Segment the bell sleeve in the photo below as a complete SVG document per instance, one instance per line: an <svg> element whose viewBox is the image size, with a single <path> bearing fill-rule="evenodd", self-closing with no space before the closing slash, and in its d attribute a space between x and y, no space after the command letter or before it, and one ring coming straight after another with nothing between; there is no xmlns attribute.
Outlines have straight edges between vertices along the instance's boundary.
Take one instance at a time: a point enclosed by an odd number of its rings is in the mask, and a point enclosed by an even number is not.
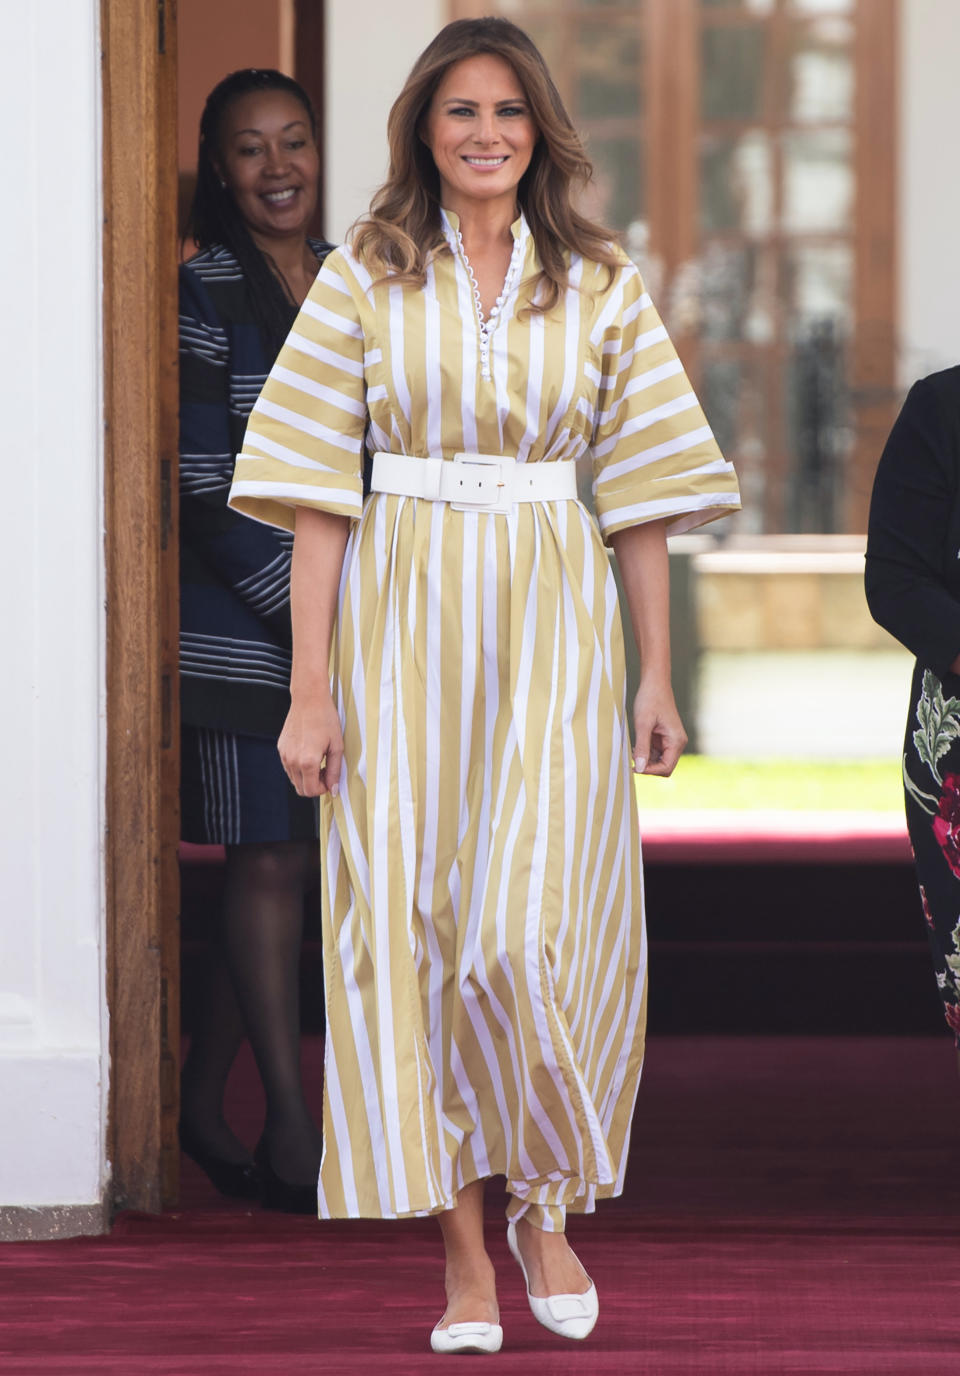
<svg viewBox="0 0 960 1376"><path fill-rule="evenodd" d="M590 339L600 356L598 409L592 441L594 503L604 540L623 528L667 517L669 534L680 534L740 508L739 490L733 466L723 458L673 346L633 263L624 263L612 285Z"/></svg>
<svg viewBox="0 0 960 1376"><path fill-rule="evenodd" d="M359 519L362 507L362 452L367 423L363 330L347 264L342 251L335 251L324 262L250 415L242 449L236 463L228 505L254 519L291 530L295 528L295 509L301 505Z"/></svg>

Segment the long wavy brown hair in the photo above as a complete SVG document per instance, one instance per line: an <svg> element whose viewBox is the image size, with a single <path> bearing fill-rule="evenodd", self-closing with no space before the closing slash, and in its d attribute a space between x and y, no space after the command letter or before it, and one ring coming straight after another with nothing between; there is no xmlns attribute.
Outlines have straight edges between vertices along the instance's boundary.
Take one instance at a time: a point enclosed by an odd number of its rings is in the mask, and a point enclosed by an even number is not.
<svg viewBox="0 0 960 1376"><path fill-rule="evenodd" d="M354 252L372 265L379 265L391 281L423 285L428 256L444 243L440 212L440 179L429 148L420 136L433 95L449 67L462 60L485 53L500 57L512 67L522 85L539 136L530 163L517 188L517 199L533 234L541 269L531 297L531 310L549 311L567 287L570 251L614 269L622 261L614 249L612 232L577 212L573 196L590 181L593 169L539 50L522 29L504 18L455 20L443 28L419 57L389 114L388 129L390 160L388 178L372 199L369 213L352 228L350 239Z"/></svg>

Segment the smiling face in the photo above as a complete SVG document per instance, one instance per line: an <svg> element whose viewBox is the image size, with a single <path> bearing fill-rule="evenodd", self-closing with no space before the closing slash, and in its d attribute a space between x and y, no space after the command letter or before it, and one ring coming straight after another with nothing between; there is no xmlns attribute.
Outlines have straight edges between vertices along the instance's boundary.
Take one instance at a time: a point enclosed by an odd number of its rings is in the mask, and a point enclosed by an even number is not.
<svg viewBox="0 0 960 1376"><path fill-rule="evenodd" d="M511 212L516 200L516 188L530 163L538 135L523 87L511 65L493 54L482 54L459 61L448 69L434 93L420 134L430 149L440 177L442 205L458 214L476 202L508 201Z"/></svg>
<svg viewBox="0 0 960 1376"><path fill-rule="evenodd" d="M304 236L317 204L319 159L307 112L296 98L284 91L267 90L249 93L234 100L225 111L220 130L220 152L214 164L219 175L225 181L256 243L263 249L272 239Z"/></svg>

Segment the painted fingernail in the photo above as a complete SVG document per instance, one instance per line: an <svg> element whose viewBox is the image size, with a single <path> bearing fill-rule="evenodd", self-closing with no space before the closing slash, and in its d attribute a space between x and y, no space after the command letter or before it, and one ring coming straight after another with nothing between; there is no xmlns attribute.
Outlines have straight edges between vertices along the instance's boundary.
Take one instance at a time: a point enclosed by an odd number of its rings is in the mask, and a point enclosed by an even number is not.
<svg viewBox="0 0 960 1376"><path fill-rule="evenodd" d="M646 758L641 756L636 756L634 762L634 770L638 773L642 773L646 766Z"/></svg>

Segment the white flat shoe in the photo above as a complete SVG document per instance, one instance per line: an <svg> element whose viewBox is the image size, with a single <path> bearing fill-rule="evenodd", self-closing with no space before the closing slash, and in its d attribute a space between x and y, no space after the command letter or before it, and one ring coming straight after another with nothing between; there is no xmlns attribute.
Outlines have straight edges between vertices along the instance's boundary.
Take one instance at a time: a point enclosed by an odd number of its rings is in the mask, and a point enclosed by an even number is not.
<svg viewBox="0 0 960 1376"><path fill-rule="evenodd" d="M478 1321L454 1323L443 1329L435 1327L431 1334L431 1348L435 1353L450 1354L466 1354L497 1353L502 1346L503 1336L502 1326L496 1324Z"/></svg>
<svg viewBox="0 0 960 1376"><path fill-rule="evenodd" d="M596 1324L599 1312L599 1304L596 1288L592 1282L586 1292L573 1294L558 1294L543 1298L533 1296L530 1292L529 1280L517 1242L515 1223L509 1222L507 1232L508 1247L523 1273L527 1288L527 1297L530 1308L537 1321L549 1330L563 1337L574 1340L583 1340L590 1334Z"/></svg>

